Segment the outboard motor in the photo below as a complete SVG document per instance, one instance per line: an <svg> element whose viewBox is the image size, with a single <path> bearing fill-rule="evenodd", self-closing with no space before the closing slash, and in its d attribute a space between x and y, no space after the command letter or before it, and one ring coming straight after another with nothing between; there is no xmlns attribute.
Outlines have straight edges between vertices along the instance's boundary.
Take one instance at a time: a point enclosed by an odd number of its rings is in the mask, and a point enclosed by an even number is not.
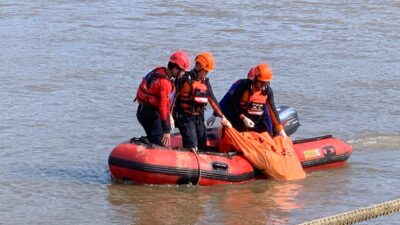
<svg viewBox="0 0 400 225"><path fill-rule="evenodd" d="M277 108L277 112L278 112L281 123L284 127L284 129L287 135L289 135L289 136L296 132L296 131L300 125L298 118L297 111L293 108L289 106L280 106L278 107Z"/></svg>

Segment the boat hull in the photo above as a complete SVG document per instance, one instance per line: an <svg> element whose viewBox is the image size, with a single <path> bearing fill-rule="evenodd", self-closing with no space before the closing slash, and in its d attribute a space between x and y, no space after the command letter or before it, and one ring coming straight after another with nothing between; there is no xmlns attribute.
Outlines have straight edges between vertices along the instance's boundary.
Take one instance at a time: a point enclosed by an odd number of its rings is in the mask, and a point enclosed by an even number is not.
<svg viewBox="0 0 400 225"><path fill-rule="evenodd" d="M240 153L231 152L226 154L214 152L193 152L187 149L171 148L166 148L142 143L139 139L134 140L134 141L123 143L115 147L111 153L108 161L110 170L113 177L119 181L128 181L140 184L186 184L213 185L237 183L241 183L257 179L266 179L266 176L260 176L260 172L255 169ZM320 137L294 141L294 148L303 167L307 170L313 170L343 166L352 153L352 147L338 139L329 135ZM173 139L179 140L179 136L173 136Z"/></svg>

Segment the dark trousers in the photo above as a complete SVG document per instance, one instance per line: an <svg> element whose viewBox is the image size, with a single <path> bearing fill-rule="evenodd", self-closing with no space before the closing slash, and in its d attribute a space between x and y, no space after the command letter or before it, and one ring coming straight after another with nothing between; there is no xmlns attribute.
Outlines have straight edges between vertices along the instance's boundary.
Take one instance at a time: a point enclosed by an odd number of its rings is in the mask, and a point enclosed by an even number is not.
<svg viewBox="0 0 400 225"><path fill-rule="evenodd" d="M158 110L152 107L139 104L139 106L137 110L137 116L138 120L144 129L148 139L151 143L156 144L162 146L163 131L161 123L160 115Z"/></svg>
<svg viewBox="0 0 400 225"><path fill-rule="evenodd" d="M202 150L207 150L206 141L207 143L206 128L204 122L204 115L202 114L195 116L188 114L183 114L185 115L180 115L178 119L179 121L179 130L182 137L183 147L186 148L192 148L197 147Z"/></svg>

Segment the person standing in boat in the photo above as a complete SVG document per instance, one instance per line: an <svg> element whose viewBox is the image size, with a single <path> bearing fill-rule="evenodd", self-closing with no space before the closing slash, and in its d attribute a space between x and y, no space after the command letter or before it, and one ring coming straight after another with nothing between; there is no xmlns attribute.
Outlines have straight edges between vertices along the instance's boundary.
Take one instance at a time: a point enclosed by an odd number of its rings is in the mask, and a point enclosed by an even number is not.
<svg viewBox="0 0 400 225"><path fill-rule="evenodd" d="M206 150L207 148L206 144L207 140L206 135L206 128L204 122L204 111L207 104L209 103L218 117L221 117L223 123L228 126L232 126L226 119L222 112L214 95L209 80L207 76L209 72L213 71L215 64L215 60L212 54L208 52L202 52L195 57L195 66L191 71L175 82L177 90L175 100L174 115L175 123L179 129L181 135L184 148L199 149Z"/></svg>
<svg viewBox="0 0 400 225"><path fill-rule="evenodd" d="M147 137L150 142L162 146L170 146L171 136L170 137L171 125L171 96L174 90L173 78L180 77L190 68L190 60L187 53L184 51L176 51L169 57L168 67L157 67L146 75L141 82L137 91L135 100L137 100L139 104L137 111L137 116L138 120L146 132Z"/></svg>
<svg viewBox="0 0 400 225"><path fill-rule="evenodd" d="M279 115L276 109L272 88L269 86L272 79L272 70L269 65L264 63L254 67L249 71L248 78L237 81L226 94L223 99L222 110L228 120L232 122L233 127L240 132L247 131L268 132L273 136L277 134L287 137L279 118ZM213 120L212 115L208 120L208 124L212 124ZM269 124L273 125L274 129L269 128Z"/></svg>

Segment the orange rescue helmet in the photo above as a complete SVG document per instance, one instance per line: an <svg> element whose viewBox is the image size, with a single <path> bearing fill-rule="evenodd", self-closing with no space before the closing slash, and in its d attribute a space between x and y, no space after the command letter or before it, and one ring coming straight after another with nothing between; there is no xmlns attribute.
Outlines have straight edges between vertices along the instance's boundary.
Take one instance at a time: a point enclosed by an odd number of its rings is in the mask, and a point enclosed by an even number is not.
<svg viewBox="0 0 400 225"><path fill-rule="evenodd" d="M200 64L202 68L208 72L214 71L213 70L215 66L215 60L212 54L208 52L201 52L196 56L195 61L196 62Z"/></svg>
<svg viewBox="0 0 400 225"><path fill-rule="evenodd" d="M256 76L258 80L263 81L271 81L272 79L272 70L270 66L268 64L264 63L256 66L254 72L255 78Z"/></svg>
<svg viewBox="0 0 400 225"><path fill-rule="evenodd" d="M178 65L181 69L183 69L187 71L190 69L190 60L188 54L184 51L175 51L170 57L168 61Z"/></svg>

